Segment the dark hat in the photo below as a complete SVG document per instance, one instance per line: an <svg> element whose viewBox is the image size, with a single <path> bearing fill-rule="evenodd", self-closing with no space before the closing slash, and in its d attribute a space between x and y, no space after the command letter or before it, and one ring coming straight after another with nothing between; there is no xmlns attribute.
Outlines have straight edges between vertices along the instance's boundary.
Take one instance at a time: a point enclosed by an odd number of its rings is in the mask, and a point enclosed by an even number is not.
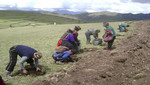
<svg viewBox="0 0 150 85"><path fill-rule="evenodd" d="M81 27L79 26L75 26L74 30L78 30L77 31L81 30Z"/></svg>

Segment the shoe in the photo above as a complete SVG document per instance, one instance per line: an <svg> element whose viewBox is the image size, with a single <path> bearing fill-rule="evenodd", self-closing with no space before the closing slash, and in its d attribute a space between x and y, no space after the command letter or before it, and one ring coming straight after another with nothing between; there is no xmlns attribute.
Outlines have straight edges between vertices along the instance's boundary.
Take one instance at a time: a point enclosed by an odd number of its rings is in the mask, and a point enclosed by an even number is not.
<svg viewBox="0 0 150 85"><path fill-rule="evenodd" d="M111 50L111 48L104 48L104 50Z"/></svg>
<svg viewBox="0 0 150 85"><path fill-rule="evenodd" d="M11 72L10 71L6 71L6 77L7 79L11 79L13 77L10 76Z"/></svg>
<svg viewBox="0 0 150 85"><path fill-rule="evenodd" d="M106 50L111 50L111 48L107 48Z"/></svg>
<svg viewBox="0 0 150 85"><path fill-rule="evenodd" d="M9 76L11 75L6 75L7 80L8 79L12 79L14 77Z"/></svg>

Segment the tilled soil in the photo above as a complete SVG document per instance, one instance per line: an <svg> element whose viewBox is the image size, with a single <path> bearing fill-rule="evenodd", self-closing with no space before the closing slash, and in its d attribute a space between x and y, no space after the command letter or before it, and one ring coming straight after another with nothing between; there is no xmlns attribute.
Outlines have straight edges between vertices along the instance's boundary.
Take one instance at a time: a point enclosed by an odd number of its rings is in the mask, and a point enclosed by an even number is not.
<svg viewBox="0 0 150 85"><path fill-rule="evenodd" d="M30 75L35 77L36 76L41 76L47 73L46 72L46 71L42 69L42 66L40 66L38 67L42 70L40 71L36 71L36 68L34 67L30 67L32 66L29 65L25 66L25 69L28 71L27 74L25 74L21 71L23 70L18 70L18 71L12 74L12 76L17 76L15 75L19 76L23 76Z"/></svg>
<svg viewBox="0 0 150 85"><path fill-rule="evenodd" d="M31 84L32 85L150 85L150 21L146 20L148 21L142 21L138 22L135 26L135 30L128 36L120 40L119 43L115 44L116 48L110 51L101 50L103 51L95 50L91 52L89 51L91 50L86 50L89 52L85 55L79 57L81 58L79 61L68 67L63 69L59 72L48 75L45 80L38 80Z"/></svg>

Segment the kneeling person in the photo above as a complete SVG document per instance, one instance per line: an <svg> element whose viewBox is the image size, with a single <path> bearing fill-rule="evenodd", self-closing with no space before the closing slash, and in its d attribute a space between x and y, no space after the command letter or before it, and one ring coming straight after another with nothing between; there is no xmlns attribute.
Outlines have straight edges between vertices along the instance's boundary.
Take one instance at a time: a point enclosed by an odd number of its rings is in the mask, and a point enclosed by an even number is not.
<svg viewBox="0 0 150 85"><path fill-rule="evenodd" d="M54 56L52 56L56 63L57 61L60 62L66 62L70 61L73 62L72 57L70 57L71 52L70 52L68 47L63 46L60 46L56 47L55 51L53 55Z"/></svg>
<svg viewBox="0 0 150 85"><path fill-rule="evenodd" d="M38 58L39 60L42 56L43 55L39 52L38 52L34 49L30 47L22 45L18 45L11 47L9 51L10 57L10 61L6 68L6 78L11 78L10 73L13 71L17 61L17 56L18 54L21 58L21 60L19 62L20 68L22 69L23 73L25 73L26 75L27 71L24 67L23 63L26 61L28 64L29 62L31 66L34 66L33 58L34 59L36 68L36 71L39 71L40 69L38 66Z"/></svg>

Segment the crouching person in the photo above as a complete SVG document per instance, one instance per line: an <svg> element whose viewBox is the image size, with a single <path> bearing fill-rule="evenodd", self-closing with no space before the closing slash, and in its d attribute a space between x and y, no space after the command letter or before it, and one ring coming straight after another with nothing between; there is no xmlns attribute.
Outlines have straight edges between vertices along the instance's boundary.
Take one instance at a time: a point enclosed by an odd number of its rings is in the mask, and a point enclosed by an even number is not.
<svg viewBox="0 0 150 85"><path fill-rule="evenodd" d="M34 49L30 47L22 45L17 45L12 47L11 47L9 51L10 57L10 61L6 68L6 78L10 79L11 78L12 78L10 75L12 71L13 71L17 61L17 56L18 54L21 58L20 62L19 60L19 65L23 73L27 74L27 71L24 67L23 63L26 62L30 64L31 66L35 66L36 67L36 71L40 71L40 68L38 66L38 58L39 60L42 56L43 55L39 52L38 52ZM35 65L34 62L33 61L35 61Z"/></svg>
<svg viewBox="0 0 150 85"><path fill-rule="evenodd" d="M57 47L56 48L54 54L52 56L55 61L56 64L63 64L63 62L73 62L72 57L70 57L71 53L71 52L68 47L63 46L59 46Z"/></svg>

